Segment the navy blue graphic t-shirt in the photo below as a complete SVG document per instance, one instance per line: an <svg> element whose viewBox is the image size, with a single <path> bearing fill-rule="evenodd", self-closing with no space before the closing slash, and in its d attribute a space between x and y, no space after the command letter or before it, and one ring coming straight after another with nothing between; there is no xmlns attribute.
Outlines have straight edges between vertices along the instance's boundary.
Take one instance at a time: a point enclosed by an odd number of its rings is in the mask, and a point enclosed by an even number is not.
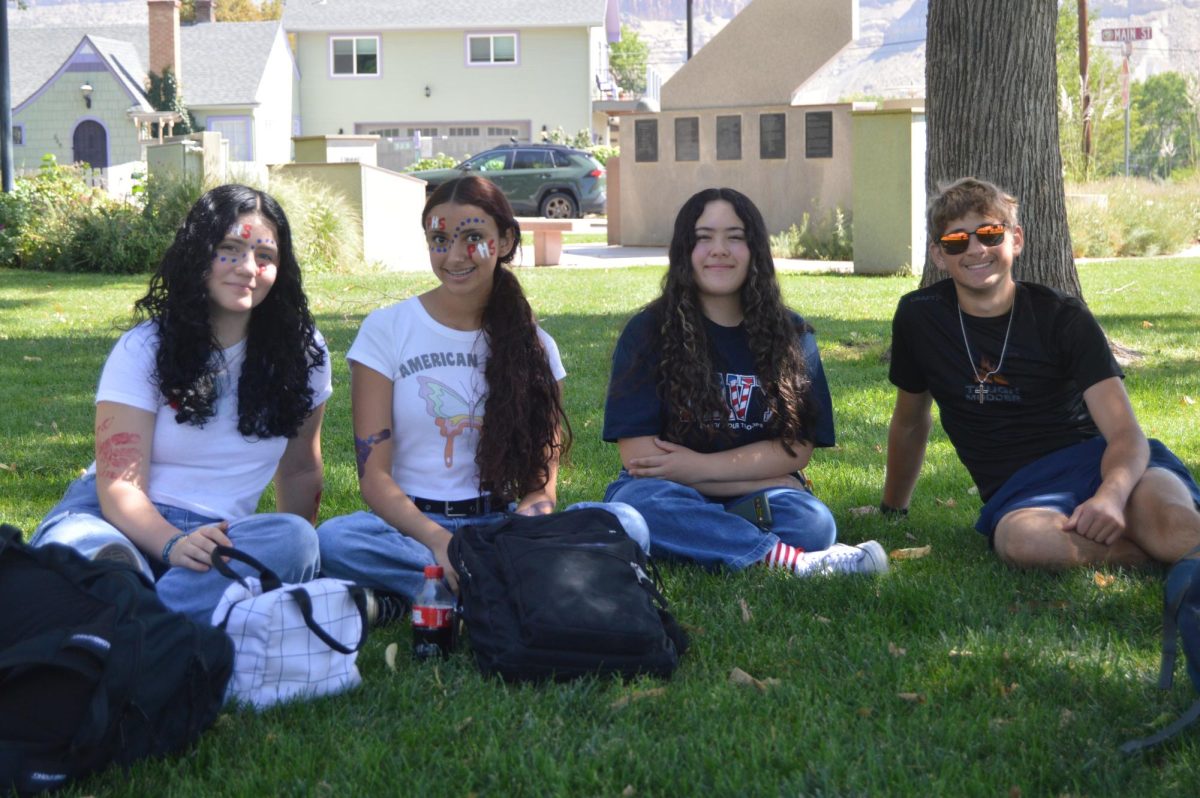
<svg viewBox="0 0 1200 798"><path fill-rule="evenodd" d="M667 426L667 409L657 391L659 357L653 319L649 311L642 310L628 322L617 343L606 401L603 439L612 443L619 439L662 434ZM705 318L705 329L712 348L713 378L724 387L728 408L726 428L729 434L709 437L698 430L691 440L677 442L699 452L722 451L776 437L771 432L770 415L753 359L744 325L726 328ZM792 314L811 383L808 400L816 406L816 428L804 432L816 447L831 447L836 442L830 394L814 335L805 331L805 324L799 316ZM720 428L720 419L714 419L711 426Z"/></svg>

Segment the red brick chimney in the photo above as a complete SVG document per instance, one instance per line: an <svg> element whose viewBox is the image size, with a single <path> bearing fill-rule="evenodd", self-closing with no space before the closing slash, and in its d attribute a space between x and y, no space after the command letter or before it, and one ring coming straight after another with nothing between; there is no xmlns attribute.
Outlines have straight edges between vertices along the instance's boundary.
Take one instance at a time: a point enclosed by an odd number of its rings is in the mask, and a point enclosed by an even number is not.
<svg viewBox="0 0 1200 798"><path fill-rule="evenodd" d="M195 0L195 23L199 24L204 23L211 23L215 22L215 8L216 4L215 0Z"/></svg>
<svg viewBox="0 0 1200 798"><path fill-rule="evenodd" d="M180 51L180 0L148 0L149 56L148 70L161 75L165 68L170 68L174 74L178 83L182 83Z"/></svg>

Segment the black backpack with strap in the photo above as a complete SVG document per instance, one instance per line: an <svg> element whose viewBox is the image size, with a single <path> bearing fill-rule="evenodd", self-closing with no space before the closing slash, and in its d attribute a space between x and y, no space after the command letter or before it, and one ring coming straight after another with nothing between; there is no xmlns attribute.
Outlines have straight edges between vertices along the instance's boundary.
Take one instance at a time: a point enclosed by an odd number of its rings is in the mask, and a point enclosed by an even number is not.
<svg viewBox="0 0 1200 798"><path fill-rule="evenodd" d="M0 792L32 793L56 788L114 763L126 766L140 759L184 750L217 718L233 664L233 646L224 633L166 609L140 572L122 565L88 560L70 548L54 544L33 548L22 544L19 530L7 525L0 527Z"/></svg>
<svg viewBox="0 0 1200 798"><path fill-rule="evenodd" d="M1179 642L1181 638L1186 661L1186 670L1194 688L1200 693L1200 547L1196 547L1173 566L1168 573L1164 588L1164 610L1162 640L1162 656L1158 688L1166 690L1172 687ZM1130 754L1152 747L1174 736L1200 718L1200 697L1179 718L1156 733L1147 737L1128 741L1120 747L1123 753Z"/></svg>
<svg viewBox="0 0 1200 798"><path fill-rule="evenodd" d="M627 678L642 674L669 678L688 645L687 637L671 615L641 547L625 533L615 515L597 507L539 516L510 515L491 526L465 526L454 535L449 546L450 559L459 577L461 612L478 666L485 675L496 674L509 681L565 680L589 674L615 674Z"/></svg>

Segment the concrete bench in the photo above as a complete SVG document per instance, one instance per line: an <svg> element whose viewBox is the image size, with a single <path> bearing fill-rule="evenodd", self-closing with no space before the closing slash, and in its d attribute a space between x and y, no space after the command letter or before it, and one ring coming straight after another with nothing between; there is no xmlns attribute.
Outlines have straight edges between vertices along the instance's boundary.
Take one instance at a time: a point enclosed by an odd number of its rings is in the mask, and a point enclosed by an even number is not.
<svg viewBox="0 0 1200 798"><path fill-rule="evenodd" d="M532 232L534 239L534 266L558 265L561 259L563 232L570 232L575 229L573 221L564 219L552 219L529 217L522 217L517 220L523 232Z"/></svg>

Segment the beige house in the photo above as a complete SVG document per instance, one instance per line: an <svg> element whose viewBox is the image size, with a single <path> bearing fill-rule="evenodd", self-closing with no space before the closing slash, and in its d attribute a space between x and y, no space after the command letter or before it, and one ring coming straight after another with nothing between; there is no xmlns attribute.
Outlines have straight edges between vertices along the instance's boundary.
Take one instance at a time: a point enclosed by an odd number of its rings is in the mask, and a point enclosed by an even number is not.
<svg viewBox="0 0 1200 798"><path fill-rule="evenodd" d="M597 109L599 76L607 74L607 46L619 35L618 0L556 0L547 3L524 0L442 0L436 3L398 2L394 0L299 1L287 3L282 23L294 40L300 76L299 135L380 135L378 165L399 170L419 157L441 152L457 158L512 141L530 142L559 127L572 135L585 128L606 135L607 114Z"/></svg>

